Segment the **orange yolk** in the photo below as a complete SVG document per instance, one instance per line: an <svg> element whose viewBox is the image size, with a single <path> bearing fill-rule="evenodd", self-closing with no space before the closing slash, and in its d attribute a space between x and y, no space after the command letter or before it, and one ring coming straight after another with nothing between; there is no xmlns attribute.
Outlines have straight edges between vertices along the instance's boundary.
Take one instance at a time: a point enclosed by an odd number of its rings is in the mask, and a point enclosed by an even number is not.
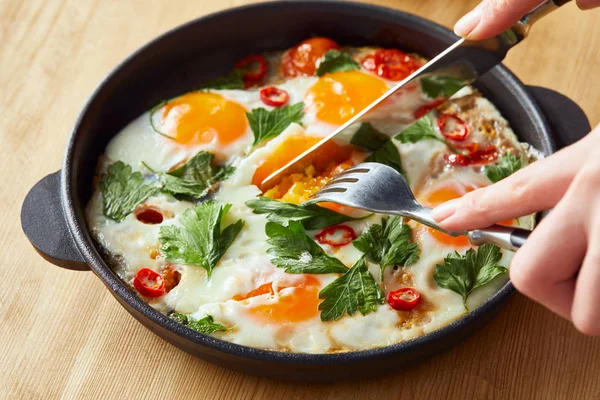
<svg viewBox="0 0 600 400"><path fill-rule="evenodd" d="M220 144L225 145L229 144L241 137L246 133L248 125L245 108L241 105L215 93L201 92L191 92L170 101L162 107L160 131L166 135L175 139L178 143L195 145L209 143L216 141Z"/></svg>
<svg viewBox="0 0 600 400"><path fill-rule="evenodd" d="M322 77L309 89L305 98L306 110L315 112L318 119L338 126L344 123L386 92L388 88L383 80L374 76L358 71L346 71L327 74Z"/></svg>
<svg viewBox="0 0 600 400"><path fill-rule="evenodd" d="M464 188L462 193L461 193L453 187L442 187L431 193L421 200L422 204L432 208L450 200L461 197L468 192L473 190L473 187L468 188ZM461 247L467 246L470 244L467 236L452 237L434 229L429 227L425 227L429 234L433 236L437 241L443 244L452 246Z"/></svg>
<svg viewBox="0 0 600 400"><path fill-rule="evenodd" d="M430 193L428 196L421 200L422 204L432 208L446 202L463 196L463 195L476 189L474 186L463 187L460 191L455 187L442 187L435 191ZM424 228L439 242L448 245L460 247L467 246L470 244L467 236L452 237L434 229L429 227ZM508 220L506 221L500 222L501 225L514 226L516 220Z"/></svg>
<svg viewBox="0 0 600 400"><path fill-rule="evenodd" d="M275 150L256 170L251 182L258 187L266 177L288 163L318 142L322 138L309 136L291 136L281 143ZM355 148L352 146L340 146L331 141L322 146L313 153L311 162L318 171L323 171L333 162L339 163L350 158Z"/></svg>
<svg viewBox="0 0 600 400"><path fill-rule="evenodd" d="M278 289L277 299L274 303L257 305L250 308L250 313L256 318L268 323L297 322L308 320L318 315L320 283L314 276L308 275L303 275L303 280L292 285L281 284ZM241 301L253 297L266 294L274 295L271 281L244 295L236 295L233 299L237 301Z"/></svg>

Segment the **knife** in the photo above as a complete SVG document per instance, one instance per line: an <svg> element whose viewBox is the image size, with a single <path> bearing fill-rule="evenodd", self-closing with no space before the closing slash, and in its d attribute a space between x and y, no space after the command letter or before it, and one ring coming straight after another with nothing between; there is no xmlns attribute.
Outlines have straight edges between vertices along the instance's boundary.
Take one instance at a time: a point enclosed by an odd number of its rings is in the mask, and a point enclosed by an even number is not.
<svg viewBox="0 0 600 400"><path fill-rule="evenodd" d="M311 163L311 154L325 143L335 138L336 142L350 143L352 137L363 123L374 123L385 118L393 110L397 122L405 128L409 126L422 116L417 110L431 110L440 105L463 87L470 84L483 74L501 62L505 57L508 51L526 38L533 23L571 0L547 0L528 13L516 24L504 32L492 38L480 41L459 40L405 79L397 84L376 100L323 139L263 180L260 187L263 191L275 186L282 177L301 170ZM410 90L412 92L410 104L403 100L403 94Z"/></svg>

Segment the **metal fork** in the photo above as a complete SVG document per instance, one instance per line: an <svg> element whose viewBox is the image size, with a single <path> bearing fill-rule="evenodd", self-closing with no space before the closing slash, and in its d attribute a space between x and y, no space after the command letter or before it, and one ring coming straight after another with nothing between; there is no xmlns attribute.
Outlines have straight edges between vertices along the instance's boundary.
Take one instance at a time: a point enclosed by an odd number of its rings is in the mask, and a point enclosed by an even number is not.
<svg viewBox="0 0 600 400"><path fill-rule="evenodd" d="M394 169L386 165L372 162L367 162L348 169L337 175L312 197L307 203L332 202L356 208L384 214L397 215L411 219L440 231L451 236L468 236L470 243L476 245L491 243L506 249L515 251L522 246L531 232L524 229L494 225L488 228L469 231L449 231L442 228L434 221L430 214L431 209L423 206L417 202L407 182L401 174Z"/></svg>

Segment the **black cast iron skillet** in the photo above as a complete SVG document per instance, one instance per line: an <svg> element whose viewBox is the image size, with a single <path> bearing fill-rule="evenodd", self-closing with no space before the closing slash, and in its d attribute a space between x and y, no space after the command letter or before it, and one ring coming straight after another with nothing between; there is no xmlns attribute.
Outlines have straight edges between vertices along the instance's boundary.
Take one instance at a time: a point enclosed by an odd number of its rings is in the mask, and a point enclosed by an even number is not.
<svg viewBox="0 0 600 400"><path fill-rule="evenodd" d="M285 49L310 36L319 35L330 37L344 45L375 45L400 48L431 58L457 39L450 31L429 21L395 10L357 3L318 1L291 1L258 4L232 9L192 21L161 36L133 54L106 77L89 99L74 125L66 150L62 170L45 177L33 187L24 201L21 215L23 230L37 251L47 260L63 268L93 271L104 283L113 295L132 315L160 337L189 353L216 364L249 373L287 379L323 381L378 375L429 356L457 343L489 320L514 290L510 282L480 307L454 323L423 337L379 349L339 354L291 354L255 349L226 342L196 332L176 323L147 305L117 278L100 256L85 227L84 208L91 194L91 184L97 159L111 138L129 122L161 101L197 88L204 81L231 69L235 61L251 53ZM555 151L555 143L562 145L573 141L590 131L588 120L578 106L560 94L547 89L526 87L504 67L498 66L479 80L476 86L500 109L520 138L547 154Z"/></svg>

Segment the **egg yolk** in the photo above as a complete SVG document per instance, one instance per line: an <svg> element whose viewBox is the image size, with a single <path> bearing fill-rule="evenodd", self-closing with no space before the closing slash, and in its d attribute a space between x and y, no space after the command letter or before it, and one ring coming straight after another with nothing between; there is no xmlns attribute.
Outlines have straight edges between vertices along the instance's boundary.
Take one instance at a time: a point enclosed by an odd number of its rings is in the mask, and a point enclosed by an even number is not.
<svg viewBox="0 0 600 400"><path fill-rule="evenodd" d="M216 93L202 92L191 92L170 101L162 107L160 126L159 130L167 136L174 138L176 142L187 145L206 144L215 141L223 145L229 144L241 137L246 133L248 126L246 115L246 110L243 106Z"/></svg>
<svg viewBox="0 0 600 400"><path fill-rule="evenodd" d="M458 188L451 186L445 186L447 187L442 187L430 193L423 199L421 199L421 203L424 205L432 208L451 200L461 197L468 192L472 191L475 187L462 188L461 192ZM461 247L468 246L470 243L467 236L461 236L455 237L448 235L429 227L424 227L428 232L432 236L439 242L446 245Z"/></svg>
<svg viewBox="0 0 600 400"><path fill-rule="evenodd" d="M461 187L450 187L442 187L430 193L421 200L422 204L432 208L446 202L463 196L463 195L476 189L477 187L473 186ZM448 235L429 227L423 227L439 242L448 245L459 247L468 246L470 243L467 236L461 236L455 237ZM515 220L507 220L499 223L499 224L509 226L515 226Z"/></svg>
<svg viewBox="0 0 600 400"><path fill-rule="evenodd" d="M314 112L319 120L337 125L341 125L354 116L386 92L388 88L382 79L359 71L345 71L327 74L320 78L308 91L305 98L305 107L308 112Z"/></svg>
<svg viewBox="0 0 600 400"><path fill-rule="evenodd" d="M256 170L252 180L253 185L260 186L264 179L274 172L288 163L321 140L321 137L307 136L291 136L281 143L275 150ZM312 159L307 162L313 165L317 171L323 171L334 163L339 163L349 159L356 148L353 146L341 146L332 141L329 141L321 146L312 155Z"/></svg>
<svg viewBox="0 0 600 400"><path fill-rule="evenodd" d="M297 322L308 320L318 315L320 283L318 279L310 275L303 275L302 280L291 285L287 284L282 284L278 287L278 291L276 301L272 303L256 305L250 308L250 312L255 318L268 323ZM244 295L238 295L234 296L234 300L241 301L253 297L266 294L275 295L271 282L262 285L256 289Z"/></svg>

